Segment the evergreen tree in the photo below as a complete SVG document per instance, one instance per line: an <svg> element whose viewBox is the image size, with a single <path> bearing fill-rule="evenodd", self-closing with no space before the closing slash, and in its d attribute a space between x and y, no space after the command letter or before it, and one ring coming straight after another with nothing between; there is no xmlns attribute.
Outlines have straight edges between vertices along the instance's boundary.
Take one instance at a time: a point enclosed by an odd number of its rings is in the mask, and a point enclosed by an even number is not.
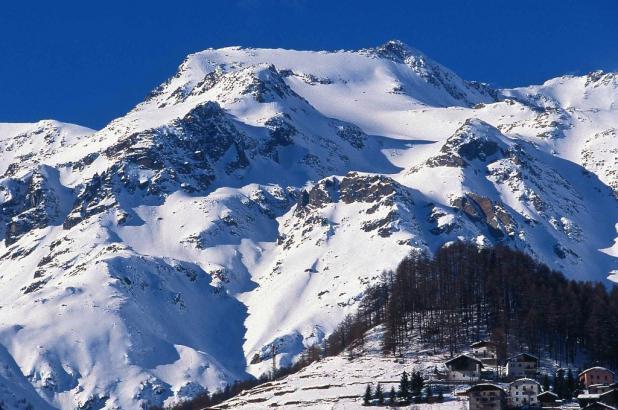
<svg viewBox="0 0 618 410"><path fill-rule="evenodd" d="M380 383L378 383L376 389L374 396L374 398L379 402L377 403L381 405L384 404L384 394L381 387Z"/></svg>
<svg viewBox="0 0 618 410"><path fill-rule="evenodd" d="M399 386L399 397L406 402L409 400L410 392L410 383L408 375L406 371L404 371L401 377L401 378Z"/></svg>
<svg viewBox="0 0 618 410"><path fill-rule="evenodd" d="M367 384L365 392L363 399L363 402L365 406L369 406L371 403L372 396L372 392L371 385L369 384Z"/></svg>
<svg viewBox="0 0 618 410"><path fill-rule="evenodd" d="M543 391L549 391L550 389L550 383L549 376L546 374L544 374L542 383Z"/></svg>
<svg viewBox="0 0 618 410"><path fill-rule="evenodd" d="M394 386L391 386L391 388L389 398L389 403L390 405L394 405L395 404L396 396L396 392Z"/></svg>
<svg viewBox="0 0 618 410"><path fill-rule="evenodd" d="M585 387L582 381L578 377L576 381L575 390L578 392L582 392L585 388ZM578 375L581 373L581 369L578 369L577 373ZM617 312L618 314L618 311Z"/></svg>
<svg viewBox="0 0 618 410"><path fill-rule="evenodd" d="M558 369L555 376L554 385L554 393L558 395L560 399L564 399L566 396L565 389L564 370L562 369Z"/></svg>
<svg viewBox="0 0 618 410"><path fill-rule="evenodd" d="M420 395L423 387L424 385L424 380L420 372L412 372L412 377L411 386L412 394L416 396Z"/></svg>
<svg viewBox="0 0 618 410"><path fill-rule="evenodd" d="M572 398L575 391L576 387L574 376L572 371L573 370L569 368L567 375L565 390L566 397L564 398L570 399Z"/></svg>

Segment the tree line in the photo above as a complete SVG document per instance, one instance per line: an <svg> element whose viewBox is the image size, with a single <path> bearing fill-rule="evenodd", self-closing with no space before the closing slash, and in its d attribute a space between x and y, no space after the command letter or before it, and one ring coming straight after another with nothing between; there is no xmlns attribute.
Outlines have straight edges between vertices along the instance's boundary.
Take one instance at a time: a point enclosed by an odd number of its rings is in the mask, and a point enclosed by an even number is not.
<svg viewBox="0 0 618 410"><path fill-rule="evenodd" d="M368 289L355 315L347 317L326 341L325 350L327 354L337 354L353 343L363 343L364 332L381 323L385 328L383 346L385 353L394 354L403 353L414 335L436 349L448 349L453 355L476 340L489 339L496 343L498 348L498 360L503 362L511 354L525 351L538 356L544 353L563 365L573 363L579 354L584 353L589 365L605 365L611 368L618 368L618 287L607 288L601 283L567 280L561 272L554 271L522 252L503 246L480 249L472 244L457 242L439 249L433 257L415 253L404 259L394 271L385 272L380 282Z"/></svg>

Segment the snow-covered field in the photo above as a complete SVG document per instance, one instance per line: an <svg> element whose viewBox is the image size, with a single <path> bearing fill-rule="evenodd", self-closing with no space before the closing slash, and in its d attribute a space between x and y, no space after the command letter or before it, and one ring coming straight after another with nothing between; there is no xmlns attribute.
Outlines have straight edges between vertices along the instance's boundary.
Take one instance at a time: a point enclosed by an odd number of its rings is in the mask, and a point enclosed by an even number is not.
<svg viewBox="0 0 618 410"><path fill-rule="evenodd" d="M420 409L458 409L467 408L467 399L452 393L466 390L467 385L448 385L435 382L435 370L444 372L443 362L449 359L446 353L433 353L431 349L424 350L417 345L410 347L409 353L402 357L386 357L381 353L380 344L382 329L378 328L368 334L365 345L361 348L356 348L333 357L328 357L282 379L266 383L249 390L244 391L239 395L213 408L220 409L246 409L271 408L356 409L364 408L362 399L367 385L371 385L373 391L380 384L387 397L392 386L397 390L403 372L421 371L427 383L434 379L433 389L442 388L444 393L443 403L415 404L410 406Z"/></svg>
<svg viewBox="0 0 618 410"><path fill-rule="evenodd" d="M618 74L597 72L548 80L545 84L506 91L464 80L420 52L395 41L378 47L354 51L319 52L231 47L200 52L187 57L176 74L130 112L98 131L48 120L33 124L0 124L0 369L5 407L26 407L28 401L56 408L127 408L175 403L205 390L214 391L233 381L259 375L269 368L271 345L276 343L278 365L289 365L305 347L323 340L347 313L353 312L365 288L412 251L434 251L446 242L465 238L482 246L503 243L521 249L576 280L618 281L617 205L618 179Z"/></svg>

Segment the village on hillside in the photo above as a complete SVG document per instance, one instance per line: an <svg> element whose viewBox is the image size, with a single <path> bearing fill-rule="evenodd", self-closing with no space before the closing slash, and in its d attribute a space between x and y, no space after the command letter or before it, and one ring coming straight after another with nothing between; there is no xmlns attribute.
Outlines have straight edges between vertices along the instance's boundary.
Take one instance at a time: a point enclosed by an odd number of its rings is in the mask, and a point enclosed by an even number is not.
<svg viewBox="0 0 618 410"><path fill-rule="evenodd" d="M559 368L556 375L543 373L539 365L539 357L526 353L520 353L508 358L505 366L498 366L496 345L488 341L479 341L471 345L472 354L462 354L446 362L447 372L446 380L458 382L468 381L472 384L468 389L455 393L468 397L470 410L480 410L514 408L578 408L594 410L598 409L615 410L618 405L618 385L615 381L615 372L603 367L591 367L574 376L570 368L565 378L565 370Z"/></svg>
<svg viewBox="0 0 618 410"><path fill-rule="evenodd" d="M618 406L618 385L613 371L599 366L581 370L574 367L566 368L543 352L541 358L526 352L514 352L505 360L500 359L499 349L492 341L480 341L453 352L433 347L422 342L418 335L413 335L405 349L395 355L383 353L384 326L379 326L366 333L362 340L358 340L338 355L321 357L297 371L241 391L230 399L210 406L216 409L298 408L315 409L359 409L366 408L430 410L445 409L451 410L552 409L591 409L616 410Z"/></svg>

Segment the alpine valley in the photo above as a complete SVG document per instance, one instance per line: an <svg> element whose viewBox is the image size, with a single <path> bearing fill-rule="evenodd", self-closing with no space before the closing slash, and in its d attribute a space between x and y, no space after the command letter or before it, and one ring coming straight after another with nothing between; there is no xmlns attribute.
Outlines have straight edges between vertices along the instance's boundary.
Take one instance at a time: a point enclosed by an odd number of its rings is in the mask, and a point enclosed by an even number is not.
<svg viewBox="0 0 618 410"><path fill-rule="evenodd" d="M276 343L276 366L291 365L307 347L323 341L348 314L354 312L366 288L413 251L431 254L444 245L461 239L482 247L503 244L522 251L575 280L618 283L618 74L601 72L555 78L540 85L514 89L499 89L467 80L401 42L391 41L379 47L352 51L321 52L231 47L189 55L176 72L130 112L98 131L48 120L32 124L0 124L0 398L5 408L122 409L169 405L268 372L272 365L272 344Z"/></svg>

